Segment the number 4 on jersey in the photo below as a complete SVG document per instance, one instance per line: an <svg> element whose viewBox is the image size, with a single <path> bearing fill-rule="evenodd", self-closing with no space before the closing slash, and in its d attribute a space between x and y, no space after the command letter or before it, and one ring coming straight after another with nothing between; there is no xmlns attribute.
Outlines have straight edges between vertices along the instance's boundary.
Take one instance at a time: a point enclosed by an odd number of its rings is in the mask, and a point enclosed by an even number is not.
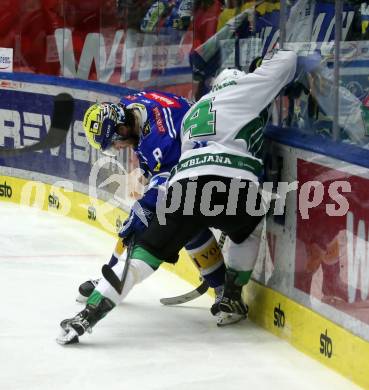
<svg viewBox="0 0 369 390"><path fill-rule="evenodd" d="M186 118L183 124L183 134L186 134L189 130L190 134L190 138L195 137L214 135L216 132L216 112L212 106L212 99L205 99L197 104L189 113Z"/></svg>

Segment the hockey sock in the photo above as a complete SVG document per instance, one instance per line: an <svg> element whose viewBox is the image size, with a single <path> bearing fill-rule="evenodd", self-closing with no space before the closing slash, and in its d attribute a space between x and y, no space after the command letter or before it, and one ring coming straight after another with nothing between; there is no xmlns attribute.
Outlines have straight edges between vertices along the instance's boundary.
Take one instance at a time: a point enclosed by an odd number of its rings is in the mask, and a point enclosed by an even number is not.
<svg viewBox="0 0 369 390"><path fill-rule="evenodd" d="M201 270L201 274L202 276L207 282L210 287L215 288L223 285L224 283L226 268L224 263L220 263L219 267L207 274L206 275L206 270Z"/></svg>
<svg viewBox="0 0 369 390"><path fill-rule="evenodd" d="M108 263L108 265L112 268L117 264L118 260L118 259L113 253L111 257L111 258Z"/></svg>
<svg viewBox="0 0 369 390"><path fill-rule="evenodd" d="M87 305L98 306L101 301L103 300L104 296L98 291L94 290L92 294L90 296L87 301ZM114 301L113 304L115 307Z"/></svg>
<svg viewBox="0 0 369 390"><path fill-rule="evenodd" d="M111 268L115 266L117 264L118 260L118 259L123 253L125 249L122 239L118 239L114 251L108 264Z"/></svg>
<svg viewBox="0 0 369 390"><path fill-rule="evenodd" d="M212 232L208 229L207 229L198 235L185 246L187 252L195 264L199 269L202 276L212 288L217 287L224 284L225 267L222 252Z"/></svg>
<svg viewBox="0 0 369 390"><path fill-rule="evenodd" d="M158 258L142 247L138 245L136 245L133 250L132 255L132 259L136 259L141 260L151 267L155 270L159 268L159 266L164 262Z"/></svg>
<svg viewBox="0 0 369 390"><path fill-rule="evenodd" d="M238 286L242 286L246 285L249 281L251 277L253 270L245 271L238 271L231 268L227 269L231 272L236 274L236 276L234 280L234 283Z"/></svg>
<svg viewBox="0 0 369 390"><path fill-rule="evenodd" d="M105 278L101 279L95 290L105 297L109 298L117 306L128 294L133 287L147 278L156 270L161 263L161 261L159 264L156 258L151 258L149 254L141 248L137 251L135 247L132 255L126 280L121 294L118 294L117 292ZM126 253L122 257L122 261L120 261L112 268L116 275L121 279L124 268ZM143 260L137 257L145 257L145 260Z"/></svg>
<svg viewBox="0 0 369 390"><path fill-rule="evenodd" d="M254 267L257 260L260 247L261 235L265 222L263 219L257 226L251 234L242 242L237 244L230 239L229 242L227 268L235 270L241 270L246 272L250 272ZM245 284L246 284L249 278L248 279L246 274L245 276L240 276L239 281L243 283L243 279L247 280Z"/></svg>

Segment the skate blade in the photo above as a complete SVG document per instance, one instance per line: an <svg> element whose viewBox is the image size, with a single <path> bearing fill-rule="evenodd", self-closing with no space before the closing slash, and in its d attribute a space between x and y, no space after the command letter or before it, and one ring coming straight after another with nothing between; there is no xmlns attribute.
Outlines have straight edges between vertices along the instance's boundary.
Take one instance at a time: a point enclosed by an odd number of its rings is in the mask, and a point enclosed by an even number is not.
<svg viewBox="0 0 369 390"><path fill-rule="evenodd" d="M61 345L66 345L79 343L79 339L78 334L73 328L70 327L65 329L62 328L60 335L56 338L56 342Z"/></svg>
<svg viewBox="0 0 369 390"><path fill-rule="evenodd" d="M218 315L217 324L218 327L222 327L233 324L237 323L242 320L245 319L246 319L246 315L233 313L220 312Z"/></svg>

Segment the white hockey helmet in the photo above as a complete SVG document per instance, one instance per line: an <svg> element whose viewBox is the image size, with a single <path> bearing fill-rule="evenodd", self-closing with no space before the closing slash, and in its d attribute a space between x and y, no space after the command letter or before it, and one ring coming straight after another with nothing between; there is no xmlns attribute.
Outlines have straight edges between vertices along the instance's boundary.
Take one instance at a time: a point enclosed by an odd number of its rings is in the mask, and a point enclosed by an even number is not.
<svg viewBox="0 0 369 390"><path fill-rule="evenodd" d="M246 73L240 70L233 68L227 68L220 72L212 82L211 86L213 88L220 85L225 83L226 82L232 81L240 78L244 76L245 76Z"/></svg>

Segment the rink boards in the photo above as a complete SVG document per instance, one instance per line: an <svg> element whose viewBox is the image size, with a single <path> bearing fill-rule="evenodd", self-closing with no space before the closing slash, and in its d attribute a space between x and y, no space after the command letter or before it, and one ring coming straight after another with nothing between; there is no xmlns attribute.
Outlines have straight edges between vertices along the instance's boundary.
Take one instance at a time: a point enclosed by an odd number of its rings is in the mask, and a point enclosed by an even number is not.
<svg viewBox="0 0 369 390"><path fill-rule="evenodd" d="M250 307L250 318L278 336L287 340L297 348L344 375L364 387L369 388L367 372L369 357L369 336L368 322L366 317L367 287L364 277L369 269L366 253L362 257L356 249L369 240L357 240L363 230L366 234L366 209L363 199L367 198L365 190L361 196L354 192L349 198L352 206L347 214L333 223L326 219L323 212L328 202L323 198L322 207L310 211L315 214L311 224L299 216L298 191L293 191L287 197L287 206L284 215L269 216L264 242L265 246L253 275L254 279L245 291L245 296ZM127 90L121 88L99 91L99 84L87 82L63 85L63 79L55 79L55 85L51 85L52 78L37 76L37 83L32 83L32 76L22 76L22 80L14 80L18 76L12 75L13 80L3 80L2 87L7 94L6 99L0 102L0 120L6 134L0 139L0 146L15 147L32 143L45 134L52 111L52 96L63 91L71 93L76 100L77 107L70 134L65 145L53 150L26 154L22 158L0 159L2 170L0 178L0 201L13 202L39 208L58 215L72 217L115 235L126 217L131 200L125 191L127 185L120 185L122 175L129 162L126 156L120 156L117 163L112 160L104 161L99 165L100 157L90 149L84 140L81 125L83 111L92 101L115 100ZM339 156L328 157L313 150L304 150L298 145L286 145L271 134L273 152L271 166L271 171L278 174L271 180L299 181L298 188L306 181L313 180L329 183L334 179L343 179L349 181L354 189L358 187L366 188L365 182L369 178L368 169L351 161L345 163L339 162ZM166 266L197 286L198 274L184 252L177 266ZM334 283L333 271L322 270L340 264L339 280L344 281L347 290L336 294L347 294L346 302L341 296L335 298L336 291L332 290L332 301L328 301L322 292ZM319 231L319 225L324 226L320 240L319 263L305 254L314 252L309 246L316 237L308 234Z"/></svg>

